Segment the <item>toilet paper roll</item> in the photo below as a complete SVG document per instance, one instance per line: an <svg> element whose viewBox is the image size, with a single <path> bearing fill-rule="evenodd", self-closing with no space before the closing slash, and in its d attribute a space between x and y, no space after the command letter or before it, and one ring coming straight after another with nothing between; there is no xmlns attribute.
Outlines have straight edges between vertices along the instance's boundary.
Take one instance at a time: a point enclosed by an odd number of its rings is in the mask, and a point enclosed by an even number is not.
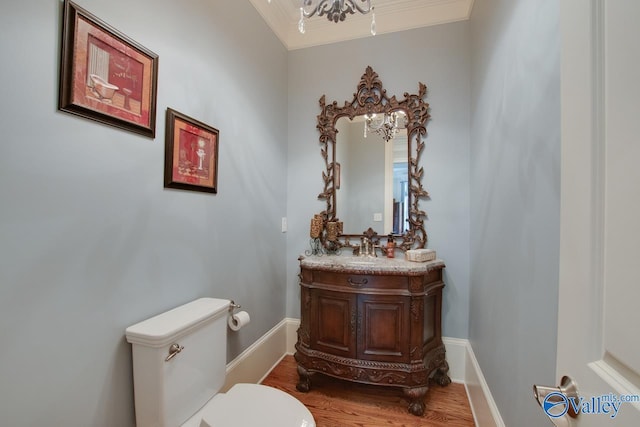
<svg viewBox="0 0 640 427"><path fill-rule="evenodd" d="M244 311L239 311L241 312L233 313L228 319L228 325L231 330L236 331L247 325L250 321L250 317L248 312Z"/></svg>

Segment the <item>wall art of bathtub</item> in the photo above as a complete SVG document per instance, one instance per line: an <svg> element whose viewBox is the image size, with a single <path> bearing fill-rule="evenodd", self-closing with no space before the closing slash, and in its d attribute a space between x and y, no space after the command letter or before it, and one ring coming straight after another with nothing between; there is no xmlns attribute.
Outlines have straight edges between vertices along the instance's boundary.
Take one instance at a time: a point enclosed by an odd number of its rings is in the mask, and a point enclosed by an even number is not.
<svg viewBox="0 0 640 427"><path fill-rule="evenodd" d="M112 99L116 91L119 90L119 87L108 82L99 76L95 74L90 74L90 78L93 84L93 89L100 99L105 102L110 102Z"/></svg>

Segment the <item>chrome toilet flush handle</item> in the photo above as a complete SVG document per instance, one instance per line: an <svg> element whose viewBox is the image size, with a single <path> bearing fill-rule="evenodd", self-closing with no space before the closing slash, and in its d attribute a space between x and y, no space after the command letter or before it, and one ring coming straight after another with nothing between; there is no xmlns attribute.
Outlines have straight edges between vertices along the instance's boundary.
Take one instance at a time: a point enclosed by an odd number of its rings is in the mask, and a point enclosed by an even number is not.
<svg viewBox="0 0 640 427"><path fill-rule="evenodd" d="M173 343L169 349L169 354L164 361L168 362L178 354L185 348L177 343Z"/></svg>

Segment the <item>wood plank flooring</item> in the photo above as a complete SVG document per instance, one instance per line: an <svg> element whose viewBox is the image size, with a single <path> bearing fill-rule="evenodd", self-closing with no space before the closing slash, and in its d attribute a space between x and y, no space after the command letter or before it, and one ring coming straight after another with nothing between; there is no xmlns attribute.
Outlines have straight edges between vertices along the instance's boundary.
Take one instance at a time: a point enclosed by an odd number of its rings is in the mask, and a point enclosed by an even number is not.
<svg viewBox="0 0 640 427"><path fill-rule="evenodd" d="M416 417L407 412L408 401L404 398L400 389L391 387L379 387L348 382L317 374L312 377L312 390L307 393L298 392L295 387L298 378L294 356L287 355L272 371L262 383L282 390L292 395L306 405L313 415L318 427L370 427L421 426L440 427L444 426L465 427L474 427L474 422L464 385L451 383L447 388L434 384L427 393L426 402L427 407L423 417Z"/></svg>

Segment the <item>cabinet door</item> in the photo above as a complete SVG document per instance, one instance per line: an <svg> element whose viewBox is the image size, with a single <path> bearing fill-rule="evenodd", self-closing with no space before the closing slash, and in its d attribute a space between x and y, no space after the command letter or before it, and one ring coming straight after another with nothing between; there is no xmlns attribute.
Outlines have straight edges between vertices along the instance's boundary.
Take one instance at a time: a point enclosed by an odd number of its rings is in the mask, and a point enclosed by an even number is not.
<svg viewBox="0 0 640 427"><path fill-rule="evenodd" d="M405 363L409 361L410 329L410 301L408 297L389 295L372 295L360 294L358 298L358 358L362 359L389 362L401 362Z"/></svg>
<svg viewBox="0 0 640 427"><path fill-rule="evenodd" d="M356 294L336 292L326 290L311 289L311 313L310 317L311 331L311 348L335 355L352 358L356 358Z"/></svg>

